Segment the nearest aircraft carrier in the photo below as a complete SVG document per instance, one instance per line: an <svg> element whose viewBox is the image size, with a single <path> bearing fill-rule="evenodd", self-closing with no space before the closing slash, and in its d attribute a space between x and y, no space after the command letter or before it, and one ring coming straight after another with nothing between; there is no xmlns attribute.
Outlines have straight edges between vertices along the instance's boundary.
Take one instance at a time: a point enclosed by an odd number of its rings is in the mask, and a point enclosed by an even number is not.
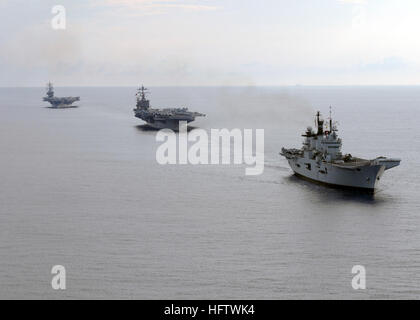
<svg viewBox="0 0 420 320"><path fill-rule="evenodd" d="M342 140L338 138L336 125L333 125L330 112L329 126L324 131L324 122L321 118L320 112L318 112L316 118L317 132L314 132L312 128L308 127L304 135L305 138L302 149L289 149L283 148L281 153L288 161L290 166L296 175L311 181L338 187L360 189L370 192L374 191L385 170L398 166L401 160L399 159L380 157L370 160L353 157L349 154L343 156L341 152Z"/></svg>

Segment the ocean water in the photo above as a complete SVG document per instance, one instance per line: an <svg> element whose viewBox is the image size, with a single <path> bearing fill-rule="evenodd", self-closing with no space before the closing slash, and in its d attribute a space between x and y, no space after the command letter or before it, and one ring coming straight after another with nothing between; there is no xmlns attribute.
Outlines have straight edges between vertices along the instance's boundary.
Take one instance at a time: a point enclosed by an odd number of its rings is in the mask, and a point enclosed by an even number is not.
<svg viewBox="0 0 420 320"><path fill-rule="evenodd" d="M159 165L155 160L156 148L155 131L146 131L141 127L142 121L132 116L135 88L56 88L56 95L80 95L79 108L56 110L47 108L41 100L45 88L0 88L0 298L51 299L235 299L303 299L307 298L358 299L420 298L420 125L420 87L295 87L206 88L150 88L152 106L185 106L208 115L194 122L194 126L209 130L213 128L257 128L265 130L265 170L261 176L246 176L243 165ZM303 129L312 124L316 109L327 115L330 104L339 126L344 152L372 159L381 155L403 159L400 166L386 172L375 195L371 196L314 185L294 177L286 161L278 155L282 147L301 147ZM67 278L67 290L55 291L51 288L51 268L55 265L65 265ZM367 271L366 290L353 290L351 269L355 265L363 265Z"/></svg>

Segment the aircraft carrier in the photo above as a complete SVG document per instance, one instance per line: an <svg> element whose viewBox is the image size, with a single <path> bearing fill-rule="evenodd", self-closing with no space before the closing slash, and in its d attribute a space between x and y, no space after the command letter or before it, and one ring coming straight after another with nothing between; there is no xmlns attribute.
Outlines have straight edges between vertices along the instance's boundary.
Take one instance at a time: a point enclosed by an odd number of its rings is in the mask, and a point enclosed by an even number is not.
<svg viewBox="0 0 420 320"><path fill-rule="evenodd" d="M141 119L146 122L147 126L156 129L162 129L166 128L171 129L175 131L179 131L179 121L185 121L188 123L194 121L196 117L205 116L204 114L196 112L192 112L187 109L189 108L175 108L155 109L150 107L150 102L146 98L146 94L148 89L143 86L138 89L138 92L136 93L137 99L136 107L134 110L135 116Z"/></svg>
<svg viewBox="0 0 420 320"><path fill-rule="evenodd" d="M383 174L387 170L399 165L401 160L394 158L378 157L374 159L370 160L354 157L350 154L342 155L341 151L342 143L341 139L337 136L337 126L333 124L330 111L329 125L324 131L324 120L322 120L319 110L316 115L316 122L317 130L316 132L309 126L305 132L303 146L301 149L289 149L283 148L280 154L286 158L291 168L297 176L315 182L341 188L346 188L357 189L373 193Z"/></svg>
<svg viewBox="0 0 420 320"><path fill-rule="evenodd" d="M74 108L77 106L72 105L75 101L80 101L80 97L55 97L54 95L54 91L52 83L49 82L47 85L47 96L43 98L43 101L47 101L51 104L51 108Z"/></svg>

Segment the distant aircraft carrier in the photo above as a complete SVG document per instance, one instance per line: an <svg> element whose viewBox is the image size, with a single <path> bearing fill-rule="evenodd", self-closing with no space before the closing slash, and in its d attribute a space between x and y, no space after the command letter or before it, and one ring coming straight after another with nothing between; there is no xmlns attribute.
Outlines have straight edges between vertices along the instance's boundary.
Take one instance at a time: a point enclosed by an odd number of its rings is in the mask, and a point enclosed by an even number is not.
<svg viewBox="0 0 420 320"><path fill-rule="evenodd" d="M312 128L308 127L304 136L305 138L302 149L289 149L283 148L281 153L288 161L290 166L296 175L312 181L338 187L361 189L372 193L383 175L384 171L399 165L401 160L381 157L372 160L368 160L354 157L349 154L343 156L341 152L342 140L338 138L336 126L332 124L331 113L330 114L328 130L324 130L324 122L321 118L320 112L318 112L316 118L317 132L314 132Z"/></svg>
<svg viewBox="0 0 420 320"><path fill-rule="evenodd" d="M50 81L47 85L47 96L43 98L43 101L46 101L50 103L52 108L72 108L77 107L72 105L75 102L80 100L80 97L55 97L54 95L54 91L53 86L51 82Z"/></svg>
<svg viewBox="0 0 420 320"><path fill-rule="evenodd" d="M178 131L180 121L185 121L188 123L194 121L197 116L206 116L201 113L188 111L188 108L177 108L155 109L150 107L150 102L145 97L147 90L144 86L141 86L136 94L137 98L136 108L134 110L135 116L145 121L147 126L151 127L155 129L162 129L166 128Z"/></svg>

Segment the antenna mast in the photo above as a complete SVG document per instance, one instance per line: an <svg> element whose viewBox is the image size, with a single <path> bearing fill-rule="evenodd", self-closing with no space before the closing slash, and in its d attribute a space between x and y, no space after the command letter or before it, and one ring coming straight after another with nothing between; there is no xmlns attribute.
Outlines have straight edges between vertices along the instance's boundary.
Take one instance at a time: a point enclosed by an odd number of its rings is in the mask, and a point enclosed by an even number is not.
<svg viewBox="0 0 420 320"><path fill-rule="evenodd" d="M47 85L47 95L50 99L51 98L54 96L54 92L53 87L51 82L50 81Z"/></svg>
<svg viewBox="0 0 420 320"><path fill-rule="evenodd" d="M137 108L139 108L148 109L149 107L149 102L150 101L146 100L146 96L148 89L146 88L142 85L138 90L136 94L137 98Z"/></svg>
<svg viewBox="0 0 420 320"><path fill-rule="evenodd" d="M333 131L332 122L332 108L330 104L329 116L330 115L329 119L329 123L330 131L331 132Z"/></svg>

